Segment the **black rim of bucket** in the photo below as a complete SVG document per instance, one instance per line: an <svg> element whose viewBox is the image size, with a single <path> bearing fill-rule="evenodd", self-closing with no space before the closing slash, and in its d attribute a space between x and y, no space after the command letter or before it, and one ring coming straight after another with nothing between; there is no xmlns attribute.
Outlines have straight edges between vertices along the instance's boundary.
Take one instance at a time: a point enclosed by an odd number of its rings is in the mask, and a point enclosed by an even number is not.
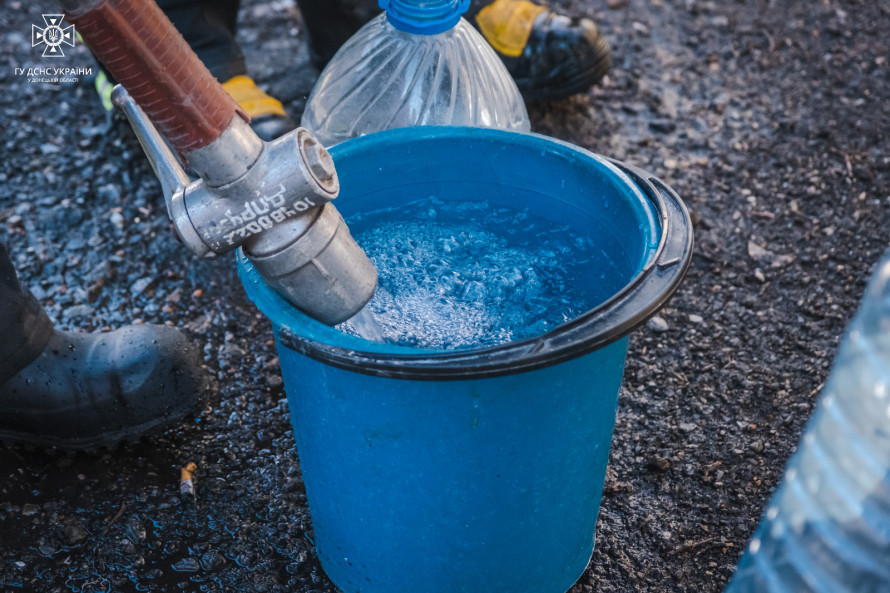
<svg viewBox="0 0 890 593"><path fill-rule="evenodd" d="M390 353L358 350L329 344L301 336L282 326L278 334L281 345L331 366L374 376L412 380L461 380L487 378L515 374L543 368L569 360L603 347L623 337L658 311L676 291L691 261L693 241L691 221L685 206L677 194L661 180L639 169L612 159L606 159L635 182L654 206L663 232L654 255L632 281L610 299L593 309L543 335L485 348L447 352Z"/></svg>

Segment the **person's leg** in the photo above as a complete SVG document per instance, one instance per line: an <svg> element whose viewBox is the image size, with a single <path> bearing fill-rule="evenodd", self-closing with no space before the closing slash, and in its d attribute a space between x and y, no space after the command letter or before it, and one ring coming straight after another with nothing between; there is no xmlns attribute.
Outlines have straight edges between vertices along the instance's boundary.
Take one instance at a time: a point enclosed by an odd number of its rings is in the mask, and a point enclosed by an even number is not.
<svg viewBox="0 0 890 593"><path fill-rule="evenodd" d="M156 0L159 6L211 73L251 118L251 127L263 140L271 140L293 129L295 125L284 109L281 102L267 94L248 76L244 56L236 39L237 19L240 0ZM110 95L114 81L103 68L96 80L96 87L103 105L108 112L112 110Z"/></svg>
<svg viewBox="0 0 890 593"><path fill-rule="evenodd" d="M247 74L244 57L236 39L237 16L240 0L157 0L157 5L161 8L209 70L220 82L224 82L236 76Z"/></svg>
<svg viewBox="0 0 890 593"><path fill-rule="evenodd" d="M376 0L297 0L309 40L310 53L313 65L321 70L345 42L360 28L380 12L378 5Z"/></svg>
<svg viewBox="0 0 890 593"><path fill-rule="evenodd" d="M49 340L53 332L52 324L40 305L30 292L21 287L5 244L0 243L0 335L4 336L0 343L0 384L4 383L39 356Z"/></svg>
<svg viewBox="0 0 890 593"><path fill-rule="evenodd" d="M240 0L157 0L157 3L208 69L222 84L224 88L251 118L251 127L263 140L271 140L289 131L295 127L280 102L260 89L248 75L242 50L236 40L237 20Z"/></svg>
<svg viewBox="0 0 890 593"><path fill-rule="evenodd" d="M179 419L194 408L206 390L207 380L195 347L179 332L172 327L147 325L125 327L109 333L88 334L57 331L34 297L20 285L5 246L0 244L0 330L5 339L0 342L0 442L63 448L75 450L111 446L123 439L134 439L149 431Z"/></svg>

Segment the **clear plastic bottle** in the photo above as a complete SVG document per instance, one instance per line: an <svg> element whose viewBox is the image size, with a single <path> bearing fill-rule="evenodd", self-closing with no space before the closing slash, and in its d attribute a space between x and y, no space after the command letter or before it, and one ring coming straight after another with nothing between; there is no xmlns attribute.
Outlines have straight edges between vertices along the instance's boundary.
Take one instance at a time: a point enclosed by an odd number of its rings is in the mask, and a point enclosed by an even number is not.
<svg viewBox="0 0 890 593"><path fill-rule="evenodd" d="M783 479L743 557L726 593L874 593L890 591L890 250L873 274L859 312L848 330L816 410L806 428L801 446L789 463Z"/></svg>
<svg viewBox="0 0 890 593"><path fill-rule="evenodd" d="M469 0L379 0L385 11L370 21L343 45L321 74L308 100L301 124L312 131L323 144L329 146L353 137L386 129L426 125L453 125L480 126L525 131L531 129L526 109L515 83L498 56L481 35L461 16L469 7Z"/></svg>

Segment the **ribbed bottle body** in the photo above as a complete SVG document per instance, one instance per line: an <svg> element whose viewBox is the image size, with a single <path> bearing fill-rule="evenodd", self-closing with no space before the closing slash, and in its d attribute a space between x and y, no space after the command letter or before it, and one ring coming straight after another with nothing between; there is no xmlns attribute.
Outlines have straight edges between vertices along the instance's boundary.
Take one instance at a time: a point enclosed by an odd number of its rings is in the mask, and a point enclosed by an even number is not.
<svg viewBox="0 0 890 593"><path fill-rule="evenodd" d="M347 41L323 71L308 100L301 124L312 131L322 143L329 146L350 138L386 129L428 125L480 126L523 131L530 130L529 119L521 95L506 68L481 35L462 18L451 30L432 35L412 34L393 27L383 13L373 19Z"/></svg>
<svg viewBox="0 0 890 593"><path fill-rule="evenodd" d="M859 313L849 328L799 448L786 469L784 475L726 593L867 593L890 592L890 251L871 279Z"/></svg>

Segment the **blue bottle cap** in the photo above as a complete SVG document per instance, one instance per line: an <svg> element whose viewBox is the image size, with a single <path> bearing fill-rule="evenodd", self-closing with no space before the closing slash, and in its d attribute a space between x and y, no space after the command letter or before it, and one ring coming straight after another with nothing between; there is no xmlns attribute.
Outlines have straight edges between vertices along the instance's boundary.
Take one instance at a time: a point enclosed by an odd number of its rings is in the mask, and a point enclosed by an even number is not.
<svg viewBox="0 0 890 593"><path fill-rule="evenodd" d="M379 7L386 11L388 22L397 28L410 33L431 35L447 31L457 24L463 13L469 9L470 0L378 0Z"/></svg>

